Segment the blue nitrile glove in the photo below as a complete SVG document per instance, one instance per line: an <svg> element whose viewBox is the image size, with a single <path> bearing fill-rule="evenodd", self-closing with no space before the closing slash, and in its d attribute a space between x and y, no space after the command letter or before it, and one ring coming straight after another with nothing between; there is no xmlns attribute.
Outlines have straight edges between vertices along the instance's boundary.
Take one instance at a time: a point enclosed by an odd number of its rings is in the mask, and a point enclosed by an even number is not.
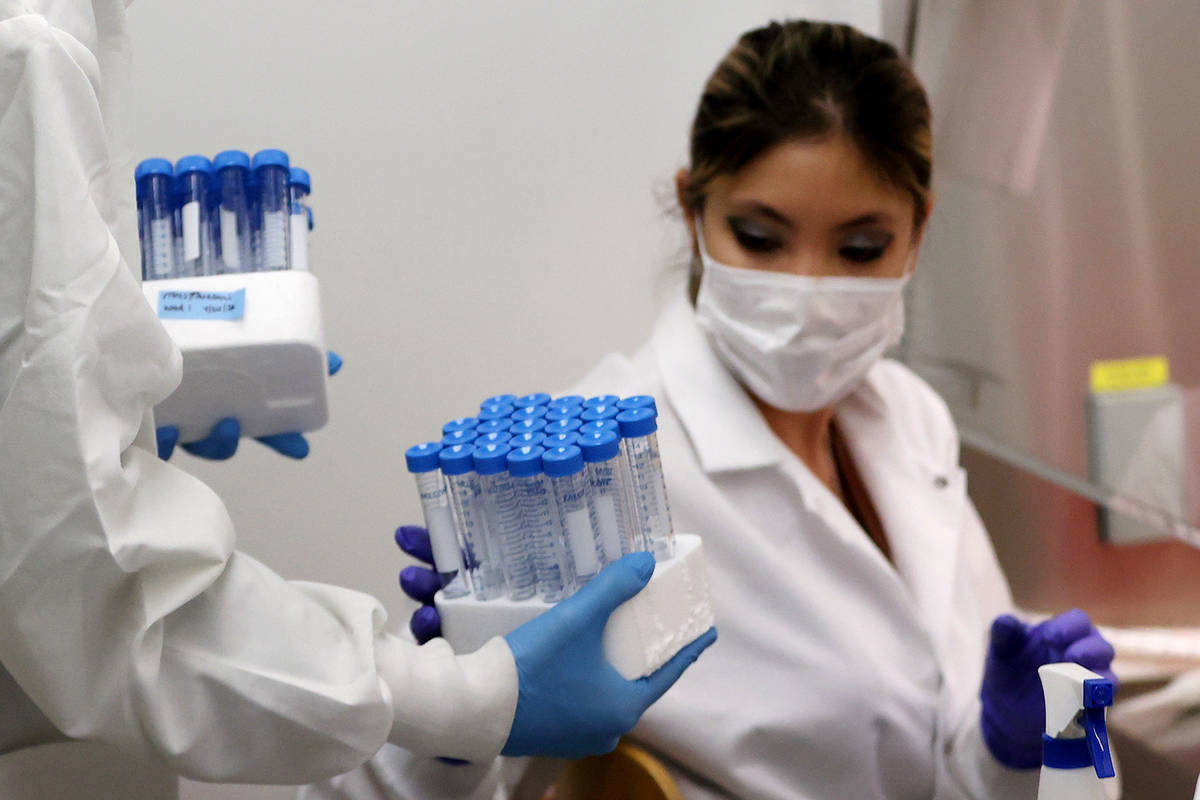
<svg viewBox="0 0 1200 800"><path fill-rule="evenodd" d="M181 445L184 450L195 456L212 460L224 460L233 456L236 452L241 434L240 423L236 418L227 418L219 421L206 439ZM309 454L309 444L301 433L289 432L260 437L256 439L282 455L301 460ZM177 426L164 426L157 429L157 448L159 457L165 461L171 457L180 435ZM329 376L335 375L342 367L343 361L335 352L328 351L327 356Z"/></svg>
<svg viewBox="0 0 1200 800"><path fill-rule="evenodd" d="M410 618L410 628L417 642L422 644L441 635L440 617L433 603L434 594L442 588L442 580L435 570L417 566L408 566L401 571L399 577L400 586L406 595L422 604ZM400 526L395 533L395 541L402 551L419 560L432 566L434 563L428 531L422 526Z"/></svg>
<svg viewBox="0 0 1200 800"><path fill-rule="evenodd" d="M654 570L654 557L644 551L627 555L607 567L575 594L505 637L515 659L519 680L519 696L511 733L501 753L508 756L538 755L573 759L613 751L621 736L633 728L647 708L669 689L701 652L717 639L714 627L686 646L652 676L631 681L622 678L604 657L602 634L611 612L646 586Z"/></svg>
<svg viewBox="0 0 1200 800"><path fill-rule="evenodd" d="M1101 636L1083 611L1075 609L1031 627L1011 615L1002 615L993 622L980 697L982 702L981 731L989 750L1000 763L1015 769L1032 769L1040 766L1042 758L1042 735L1045 728L1045 703L1037 668L1045 664L1064 662L1077 663L1113 681L1115 687L1119 684L1111 669L1114 651L1111 645Z"/></svg>

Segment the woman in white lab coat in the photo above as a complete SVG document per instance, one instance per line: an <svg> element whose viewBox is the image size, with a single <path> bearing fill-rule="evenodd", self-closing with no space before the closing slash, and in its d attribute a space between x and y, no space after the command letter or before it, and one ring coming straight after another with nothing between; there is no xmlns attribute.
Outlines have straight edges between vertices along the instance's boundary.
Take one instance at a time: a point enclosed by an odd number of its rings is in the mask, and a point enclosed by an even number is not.
<svg viewBox="0 0 1200 800"><path fill-rule="evenodd" d="M539 631L527 626L467 657L455 656L443 642L420 648L382 630L386 615L378 600L347 589L285 580L235 547L234 528L220 499L199 480L157 458L151 409L180 383L180 356L138 285L131 167L125 129L129 61L123 0L23 0L0 8L0 798L164 798L176 795L177 773L209 781L299 783L350 770L390 741L432 755L490 760L503 750L558 753L566 742L586 752L606 751L686 665L681 661L648 682L612 681L612 671L598 655L571 675L595 683L593 714L538 701L553 697L558 671L530 665L584 637L599 641L607 611L643 587L654 564L648 555L606 569L590 615L564 615ZM713 638L711 632L684 657L685 662Z"/></svg>
<svg viewBox="0 0 1200 800"><path fill-rule="evenodd" d="M943 401L908 368L881 355L900 338L903 322L902 289L911 274L931 201L930 115L922 87L892 47L843 26L792 22L746 33L708 80L692 129L690 166L678 175L678 198L695 246L690 286L665 307L648 344L631 358L610 355L572 392L650 394L658 398L660 443L675 528L703 536L722 639L711 655L645 716L631 737L665 761L688 799L1033 798L1043 723L1037 665L1072 659L1107 671L1113 652L1077 610L1032 628L1009 616L1012 599L988 537L967 495L955 426ZM363 769L309 792L310 796L370 797L386 786L390 796L491 796L498 770L428 764L413 772L410 756L386 749Z"/></svg>

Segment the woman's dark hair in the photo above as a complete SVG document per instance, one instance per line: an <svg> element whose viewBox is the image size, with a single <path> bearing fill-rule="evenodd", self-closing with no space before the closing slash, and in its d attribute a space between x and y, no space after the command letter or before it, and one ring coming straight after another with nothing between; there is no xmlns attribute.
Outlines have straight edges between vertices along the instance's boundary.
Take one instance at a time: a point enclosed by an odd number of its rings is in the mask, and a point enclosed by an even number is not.
<svg viewBox="0 0 1200 800"><path fill-rule="evenodd" d="M689 208L702 208L709 185L715 177L734 173L773 146L789 139L817 138L832 134L845 135L862 153L867 163L888 183L911 194L914 205L914 228L920 228L928 212L932 168L929 106L925 92L909 66L892 45L870 37L847 25L802 21L771 24L744 34L715 70L706 85L691 129L690 170L683 201Z"/></svg>

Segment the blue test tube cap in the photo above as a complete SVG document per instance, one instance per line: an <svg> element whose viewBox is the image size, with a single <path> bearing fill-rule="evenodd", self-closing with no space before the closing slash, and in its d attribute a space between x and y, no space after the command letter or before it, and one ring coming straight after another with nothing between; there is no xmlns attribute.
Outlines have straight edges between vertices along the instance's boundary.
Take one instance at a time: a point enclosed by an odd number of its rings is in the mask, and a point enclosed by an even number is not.
<svg viewBox="0 0 1200 800"><path fill-rule="evenodd" d="M648 408L638 408L622 411L616 418L620 426L621 435L625 438L646 436L657 431L657 413Z"/></svg>
<svg viewBox="0 0 1200 800"><path fill-rule="evenodd" d="M524 406L515 408L509 418L515 422L527 419L544 419L548 408L543 405L532 405L530 406Z"/></svg>
<svg viewBox="0 0 1200 800"><path fill-rule="evenodd" d="M551 395L544 393L532 393L517 398L514 405L518 407L533 406L538 405L545 406L551 402Z"/></svg>
<svg viewBox="0 0 1200 800"><path fill-rule="evenodd" d="M290 167L289 172L289 184L293 186L300 186L307 192L311 192L311 179L308 171L299 167Z"/></svg>
<svg viewBox="0 0 1200 800"><path fill-rule="evenodd" d="M542 444L545 438L542 432L527 432L524 433L512 435L509 442L512 447L538 446Z"/></svg>
<svg viewBox="0 0 1200 800"><path fill-rule="evenodd" d="M270 166L281 167L285 169L290 169L290 160L288 155L285 151L277 149L264 149L256 153L252 160L252 170L256 171L261 168Z"/></svg>
<svg viewBox="0 0 1200 800"><path fill-rule="evenodd" d="M405 453L406 464L409 472L414 473L424 473L439 469L438 457L443 445L437 442L426 442L409 448Z"/></svg>
<svg viewBox="0 0 1200 800"><path fill-rule="evenodd" d="M548 449L555 447L570 446L577 445L579 437L576 433L565 432L544 436L542 446Z"/></svg>
<svg viewBox="0 0 1200 800"><path fill-rule="evenodd" d="M477 431L470 429L462 429L446 433L442 438L440 443L444 446L451 446L457 444L473 444L478 437Z"/></svg>
<svg viewBox="0 0 1200 800"><path fill-rule="evenodd" d="M175 173L177 177L196 172L201 172L211 176L214 172L214 168L212 162L206 157L202 155L190 155L180 158L175 165Z"/></svg>
<svg viewBox="0 0 1200 800"><path fill-rule="evenodd" d="M478 426L479 420L475 417L464 417L448 421L443 425L442 430L444 434L459 430L473 429Z"/></svg>
<svg viewBox="0 0 1200 800"><path fill-rule="evenodd" d="M617 408L615 404L603 404L586 407L580 415L580 419L585 422L591 422L603 419L611 419L616 418L621 411Z"/></svg>
<svg viewBox="0 0 1200 800"><path fill-rule="evenodd" d="M508 420L510 416L516 409L510 404L487 404L482 406L477 418L482 421L496 419Z"/></svg>
<svg viewBox="0 0 1200 800"><path fill-rule="evenodd" d="M473 452L475 448L472 444L456 444L451 446L444 447L439 454L439 465L444 474L448 476L454 476L474 472L474 463Z"/></svg>
<svg viewBox="0 0 1200 800"><path fill-rule="evenodd" d="M492 419L481 420L474 430L481 436L495 432L506 432L511 424L511 421L506 418L496 418Z"/></svg>
<svg viewBox="0 0 1200 800"><path fill-rule="evenodd" d="M477 433L477 437L475 443L477 447L484 444L493 443L508 444L511 438L510 434L504 431L495 431L487 433Z"/></svg>
<svg viewBox="0 0 1200 800"><path fill-rule="evenodd" d="M546 450L542 457L544 472L551 477L565 477L579 473L584 469L584 462L580 448L574 445L552 447Z"/></svg>
<svg viewBox="0 0 1200 800"><path fill-rule="evenodd" d="M556 406L552 405L548 407L544 416L549 421L554 421L566 419L574 419L578 418L582 410L582 406Z"/></svg>
<svg viewBox="0 0 1200 800"><path fill-rule="evenodd" d="M515 435L532 432L540 433L546 428L547 424L546 420L539 418L526 418L512 423L508 429L510 434Z"/></svg>
<svg viewBox="0 0 1200 800"><path fill-rule="evenodd" d="M135 170L135 181L139 182L145 177L152 175L174 176L174 169L172 164L169 160L162 158L148 158L139 163Z"/></svg>
<svg viewBox="0 0 1200 800"><path fill-rule="evenodd" d="M656 402L653 396L647 395L636 395L621 399L617 404L617 408L623 411L636 408L649 408L657 410Z"/></svg>
<svg viewBox="0 0 1200 800"><path fill-rule="evenodd" d="M603 419L584 423L578 430L578 434L582 436L598 431L610 431L619 435L620 433L620 426L616 419Z"/></svg>
<svg viewBox="0 0 1200 800"><path fill-rule="evenodd" d="M526 445L511 449L507 457L508 469L512 477L522 478L535 476L543 473L542 459L545 449L537 445Z"/></svg>
<svg viewBox="0 0 1200 800"><path fill-rule="evenodd" d="M581 395L565 395L553 399L548 405L554 407L563 407L584 406L585 398Z"/></svg>
<svg viewBox="0 0 1200 800"><path fill-rule="evenodd" d="M579 435L579 445L585 462L592 463L608 461L620 454L620 436L610 431L596 431L592 433Z"/></svg>
<svg viewBox="0 0 1200 800"><path fill-rule="evenodd" d="M246 152L239 150L226 150L217 154L212 161L213 167L215 171L219 171L228 167L234 167L249 170L251 166L251 161L250 157Z"/></svg>
<svg viewBox="0 0 1200 800"><path fill-rule="evenodd" d="M601 395L588 398L583 402L584 408L589 408L597 406L606 406L615 405L619 402L621 398L615 395Z"/></svg>
<svg viewBox="0 0 1200 800"><path fill-rule="evenodd" d="M551 435L557 433L576 432L582 425L581 419L573 418L564 419L549 421L544 429L544 433Z"/></svg>
<svg viewBox="0 0 1200 800"><path fill-rule="evenodd" d="M491 405L514 405L518 397L513 394L500 394L488 398L482 401L480 405L481 410Z"/></svg>
<svg viewBox="0 0 1200 800"><path fill-rule="evenodd" d="M473 455L475 471L480 475L493 475L507 471L507 457L511 449L507 444L494 442L475 447Z"/></svg>

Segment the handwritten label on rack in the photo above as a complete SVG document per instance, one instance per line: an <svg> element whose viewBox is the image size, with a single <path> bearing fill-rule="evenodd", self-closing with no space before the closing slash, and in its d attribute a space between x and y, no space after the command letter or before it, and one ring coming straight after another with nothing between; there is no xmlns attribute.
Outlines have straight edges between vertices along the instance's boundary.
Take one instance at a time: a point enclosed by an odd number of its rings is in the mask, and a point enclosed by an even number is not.
<svg viewBox="0 0 1200 800"><path fill-rule="evenodd" d="M228 320L239 320L243 318L245 309L245 288L230 292L163 290L159 292L158 315L160 319Z"/></svg>

